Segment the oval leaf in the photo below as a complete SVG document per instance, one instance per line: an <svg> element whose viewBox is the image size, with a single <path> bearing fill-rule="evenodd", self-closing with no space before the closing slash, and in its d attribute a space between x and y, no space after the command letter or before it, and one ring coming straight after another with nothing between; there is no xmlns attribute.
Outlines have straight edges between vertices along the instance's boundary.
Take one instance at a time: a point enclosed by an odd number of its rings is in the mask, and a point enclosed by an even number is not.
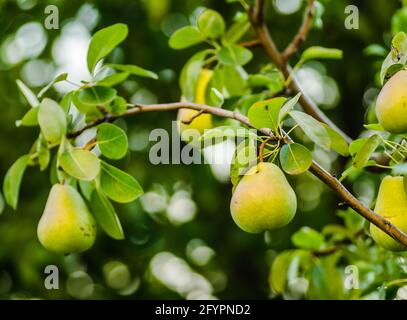
<svg viewBox="0 0 407 320"><path fill-rule="evenodd" d="M372 135L372 136L368 138L355 155L353 163L355 168L360 169L364 168L368 163L369 159L371 155L376 149L379 145L381 141L381 137L378 135Z"/></svg>
<svg viewBox="0 0 407 320"><path fill-rule="evenodd" d="M194 27L190 26L186 26L176 31L171 37L169 41L169 46L174 49L184 49L192 46L204 41L205 39L204 35L197 29Z"/></svg>
<svg viewBox="0 0 407 320"><path fill-rule="evenodd" d="M21 184L22 178L27 167L29 159L29 155L24 155L17 160L10 168L6 174L4 179L3 188L4 197L7 204L8 204L15 210L17 207L19 195L20 186Z"/></svg>
<svg viewBox="0 0 407 320"><path fill-rule="evenodd" d="M211 9L207 9L199 16L198 21L198 28L206 37L215 39L223 35L225 31L225 23L223 17L217 12Z"/></svg>
<svg viewBox="0 0 407 320"><path fill-rule="evenodd" d="M128 174L102 161L102 168L100 178L101 189L108 197L114 201L121 203L126 203L131 202L135 200L144 193L137 180Z"/></svg>
<svg viewBox="0 0 407 320"><path fill-rule="evenodd" d="M155 73L151 71L147 70L135 65L130 65L112 64L108 64L107 66L114 69L121 71L126 72L130 74L154 79L158 79L158 75Z"/></svg>
<svg viewBox="0 0 407 320"><path fill-rule="evenodd" d="M231 45L224 47L219 51L218 56L219 62L220 62L225 65L238 65L242 66L248 63L253 57L253 56L252 52L248 49L241 46L235 45Z"/></svg>
<svg viewBox="0 0 407 320"><path fill-rule="evenodd" d="M114 239L119 240L124 239L124 235L122 227L119 219L115 211L113 206L107 198L102 194L96 190L92 192L91 201L91 205L92 211L95 216L97 222L108 235Z"/></svg>
<svg viewBox="0 0 407 320"><path fill-rule="evenodd" d="M123 158L126 154L128 149L128 141L126 133L122 129L115 125L108 123L104 123L98 127L97 134L97 142L100 149L103 155L111 159L119 159Z"/></svg>
<svg viewBox="0 0 407 320"><path fill-rule="evenodd" d="M296 247L308 250L314 250L316 251L321 249L324 244L324 238L322 234L311 228L307 227L302 227L300 230L295 233L294 234L291 239L293 243Z"/></svg>
<svg viewBox="0 0 407 320"><path fill-rule="evenodd" d="M60 142L63 136L65 135L67 127L67 121L66 116L63 110L58 103L50 99L46 98L41 103L39 107L38 116L38 121L42 132L46 140L51 143L55 143Z"/></svg>
<svg viewBox="0 0 407 320"><path fill-rule="evenodd" d="M93 73L95 67L98 62L105 57L116 47L125 40L128 34L128 27L124 24L119 23L106 28L102 29L95 33L90 43L88 51L87 62L90 73Z"/></svg>
<svg viewBox="0 0 407 320"><path fill-rule="evenodd" d="M251 106L248 112L248 117L251 123L254 127L258 129L263 128L269 128L275 130L277 130L279 126L279 116L282 105L283 106L287 99L283 97L277 97L279 98L274 98L264 101L257 102Z"/></svg>
<svg viewBox="0 0 407 320"><path fill-rule="evenodd" d="M312 164L312 156L310 151L304 146L300 144L294 143L292 144L284 145L280 152L279 159L280 157L280 162L282 167L285 172L291 175L298 175L308 170Z"/></svg>
<svg viewBox="0 0 407 320"><path fill-rule="evenodd" d="M81 180L90 181L96 178L100 170L100 161L98 157L93 153L89 151L80 149L72 149L66 151L62 153L59 159L59 163L66 173L75 178Z"/></svg>

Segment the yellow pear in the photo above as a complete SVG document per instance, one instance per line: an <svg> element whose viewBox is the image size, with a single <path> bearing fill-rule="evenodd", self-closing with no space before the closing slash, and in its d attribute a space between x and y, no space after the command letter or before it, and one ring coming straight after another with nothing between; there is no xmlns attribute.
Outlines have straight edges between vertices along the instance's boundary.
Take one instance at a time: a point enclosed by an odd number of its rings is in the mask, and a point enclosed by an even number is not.
<svg viewBox="0 0 407 320"><path fill-rule="evenodd" d="M238 184L232 197L230 208L233 219L238 226L245 231L251 233L259 233L266 230L271 230L285 226L294 218L297 207L297 200L295 192L289 184L284 174L279 167L271 163L265 163L261 162L248 171Z"/></svg>
<svg viewBox="0 0 407 320"><path fill-rule="evenodd" d="M96 235L96 226L95 221L88 209L84 201L78 192L72 187L67 185L55 184L51 190L45 208L44 212L40 220L37 230L38 237L41 243L47 250L61 254L77 253L82 252L90 248L94 243Z"/></svg>
<svg viewBox="0 0 407 320"><path fill-rule="evenodd" d="M199 111L188 109L180 109L178 112L179 129L182 140L190 140L187 138L183 137L183 133L189 129L193 129L198 131L199 135L203 134L205 130L212 128L212 116L209 114L204 114L200 115L194 119L191 123L187 124L183 123L183 121L190 121L193 117L199 113ZM206 91L213 74L213 71L206 69L202 69L198 80L196 88L196 92L195 103L200 104L206 104Z"/></svg>
<svg viewBox="0 0 407 320"><path fill-rule="evenodd" d="M407 233L407 198L403 184L403 177L397 176L399 177L386 176L381 182L375 207L375 212L388 220L402 231ZM388 250L395 251L400 251L407 250L405 247L374 225L370 224L370 230L371 234L376 243Z"/></svg>
<svg viewBox="0 0 407 320"><path fill-rule="evenodd" d="M394 133L407 133L407 71L403 70L398 72L388 80L382 89L376 101L376 113L380 124L388 131Z"/></svg>

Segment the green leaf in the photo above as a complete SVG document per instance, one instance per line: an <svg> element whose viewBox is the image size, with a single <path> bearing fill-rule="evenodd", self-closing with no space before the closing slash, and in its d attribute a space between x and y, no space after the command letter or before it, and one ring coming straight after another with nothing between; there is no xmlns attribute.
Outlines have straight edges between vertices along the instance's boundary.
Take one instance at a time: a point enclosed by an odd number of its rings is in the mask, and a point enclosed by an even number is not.
<svg viewBox="0 0 407 320"><path fill-rule="evenodd" d="M285 102L285 103L281 109L280 113L279 114L279 122L283 121L288 114L289 112L293 110L295 106L298 102L302 94L303 93L299 93L294 97L292 98Z"/></svg>
<svg viewBox="0 0 407 320"><path fill-rule="evenodd" d="M16 210L18 202L19 197L19 193L21 182L29 161L29 155L25 155L21 157L10 167L5 176L3 184L3 191L5 200L7 204L11 206L15 210Z"/></svg>
<svg viewBox="0 0 407 320"><path fill-rule="evenodd" d="M97 85L100 86L112 87L117 85L121 83L126 80L129 76L129 73L127 72L119 72L121 73L116 73L109 75L103 79L97 82Z"/></svg>
<svg viewBox="0 0 407 320"><path fill-rule="evenodd" d="M67 130L67 120L66 115L60 105L56 102L50 99L46 98L41 102L39 107L38 116L38 121L42 132L46 140L51 143L55 143L60 142L65 135Z"/></svg>
<svg viewBox="0 0 407 320"><path fill-rule="evenodd" d="M170 38L169 42L169 46L173 49L174 49L178 50L187 48L193 46L202 42L205 40L205 36L196 28L191 26L186 26L174 32Z"/></svg>
<svg viewBox="0 0 407 320"><path fill-rule="evenodd" d="M277 293L280 294L284 292L287 283L288 273L289 267L293 258L293 252L291 249L290 251L286 251L278 255L274 260L271 269L269 280L270 287Z"/></svg>
<svg viewBox="0 0 407 320"><path fill-rule="evenodd" d="M301 57L301 61L304 62L311 60L322 59L342 59L343 55L343 54L342 50L337 49L327 48L316 46L307 49L302 53Z"/></svg>
<svg viewBox="0 0 407 320"><path fill-rule="evenodd" d="M227 126L220 126L205 131L200 137L200 141L216 140L215 143L219 143L223 141L227 138L233 139L237 137L244 138L250 138L254 140L258 139L255 131L247 129L243 127Z"/></svg>
<svg viewBox="0 0 407 320"><path fill-rule="evenodd" d="M123 98L118 96L118 97L115 98L109 106L110 113L114 115L121 115L126 112L127 108L127 101Z"/></svg>
<svg viewBox="0 0 407 320"><path fill-rule="evenodd" d="M365 128L369 130L384 132L386 131L379 123L376 123L372 124L368 124L364 125Z"/></svg>
<svg viewBox="0 0 407 320"><path fill-rule="evenodd" d="M91 74L93 74L95 66L100 60L104 58L114 49L121 43L125 40L128 34L128 27L124 24L119 23L100 30L93 36L89 46L87 60L88 68Z"/></svg>
<svg viewBox="0 0 407 320"><path fill-rule="evenodd" d="M37 141L36 149L38 160L40 166L40 170L43 171L47 168L50 162L51 154L47 142L42 134L40 134L40 136L38 140Z"/></svg>
<svg viewBox="0 0 407 320"><path fill-rule="evenodd" d="M354 140L349 146L349 153L353 158L356 154L368 139L369 138L361 138Z"/></svg>
<svg viewBox="0 0 407 320"><path fill-rule="evenodd" d="M380 75L381 83L384 84L388 80L397 72L407 63L407 34L404 32L399 32L393 37L391 47L391 52L387 56L383 62Z"/></svg>
<svg viewBox="0 0 407 320"><path fill-rule="evenodd" d="M287 99L283 97L277 97L279 98L274 98L264 101L257 102L251 106L248 112L248 117L251 123L254 127L258 129L265 128L269 128L275 131L278 129L280 123L279 120L279 115L282 107Z"/></svg>
<svg viewBox="0 0 407 320"><path fill-rule="evenodd" d="M285 172L291 175L298 175L308 170L312 164L312 155L310 151L304 146L300 144L295 143L291 144L287 144L282 147L279 157L282 168Z"/></svg>
<svg viewBox="0 0 407 320"><path fill-rule="evenodd" d="M102 191L112 200L121 203L126 203L131 202L135 200L143 194L143 191L137 180L128 174L110 165L105 162L102 162L102 168L100 176L100 182Z"/></svg>
<svg viewBox="0 0 407 320"><path fill-rule="evenodd" d="M39 108L31 108L23 117L21 120L16 121L16 125L17 127L24 126L37 126L38 124L38 114Z"/></svg>
<svg viewBox="0 0 407 320"><path fill-rule="evenodd" d="M367 165L370 158L372 154L377 148L380 145L381 141L381 137L378 135L372 135L372 136L368 138L358 151L355 156L353 162L355 168L360 169L364 168Z"/></svg>
<svg viewBox="0 0 407 320"><path fill-rule="evenodd" d="M96 178L99 173L100 169L100 161L98 157L93 153L89 151L80 149L69 149L62 153L59 159L60 165L66 173L75 178L79 180L91 181Z"/></svg>
<svg viewBox="0 0 407 320"><path fill-rule="evenodd" d="M108 123L104 123L99 126L97 130L97 142L102 154L108 158L113 159L119 159L123 158L126 154L128 149L128 141L126 133L122 129L115 125Z"/></svg>
<svg viewBox="0 0 407 320"><path fill-rule="evenodd" d="M246 20L245 21L241 21L237 22L230 27L226 32L222 39L222 43L225 44L231 44L236 43L249 31L251 26L250 21Z"/></svg>
<svg viewBox="0 0 407 320"><path fill-rule="evenodd" d="M81 112L86 113L94 111L97 106L103 106L108 104L115 99L117 95L117 91L113 88L98 86L94 87L91 87L79 90L74 96L73 101L75 105Z"/></svg>
<svg viewBox="0 0 407 320"><path fill-rule="evenodd" d="M343 136L342 136L336 131L331 128L327 125L323 123L322 123L330 139L330 141L329 148L333 150L339 154L345 157L349 155L349 146L347 142Z"/></svg>
<svg viewBox="0 0 407 320"><path fill-rule="evenodd" d="M29 104L32 108L37 108L40 104L39 99L38 101L37 97L25 83L20 80L16 80L16 81L18 88L25 98Z"/></svg>
<svg viewBox="0 0 407 320"><path fill-rule="evenodd" d="M233 190L237 185L241 178L257 161L257 149L255 144L256 140L254 139L246 139L239 144L236 149L233 157L231 163L230 173L231 181L233 185Z"/></svg>
<svg viewBox="0 0 407 320"><path fill-rule="evenodd" d="M302 227L300 230L295 233L294 234L291 239L293 243L296 247L308 250L312 250L316 251L321 249L323 247L324 243L324 237L320 233L315 230L308 227Z"/></svg>
<svg viewBox="0 0 407 320"><path fill-rule="evenodd" d="M62 73L54 78L50 83L39 92L38 97L38 98L42 98L45 93L52 87L57 83L63 81L67 80L68 76L68 73Z"/></svg>
<svg viewBox="0 0 407 320"><path fill-rule="evenodd" d="M292 111L288 113L296 122L310 139L315 143L320 146L326 149L330 148L331 144L331 140L326 129L325 129L324 125L312 117L302 112L298 111Z"/></svg>
<svg viewBox="0 0 407 320"><path fill-rule="evenodd" d="M210 9L206 9L198 18L197 25L198 23L198 27L202 34L209 38L215 39L223 35L225 31L225 23L223 17L219 13L215 11Z"/></svg>
<svg viewBox="0 0 407 320"><path fill-rule="evenodd" d="M252 52L248 49L241 46L235 45L227 45L229 46L222 47L218 53L218 58L219 62L225 65L237 66L242 66L246 64L251 60L252 60L253 56Z"/></svg>
<svg viewBox="0 0 407 320"><path fill-rule="evenodd" d="M213 105L217 107L222 107L224 103L224 96L215 88L211 88L210 97Z"/></svg>
<svg viewBox="0 0 407 320"><path fill-rule="evenodd" d="M95 182L93 181L89 181L79 180L79 185L81 192L85 198L85 200L86 198L89 202L91 199L92 194L95 189Z"/></svg>
<svg viewBox="0 0 407 320"><path fill-rule="evenodd" d="M158 75L155 73L151 71L147 70L135 65L131 65L113 64L107 64L108 67L115 69L120 71L127 72L130 74L148 78L157 79L158 79Z"/></svg>
<svg viewBox="0 0 407 320"><path fill-rule="evenodd" d="M113 206L107 198L101 193L97 190L92 192L91 201L91 205L92 211L95 216L97 222L108 235L114 239L119 240L124 239L124 235L122 227L119 219L115 211Z"/></svg>

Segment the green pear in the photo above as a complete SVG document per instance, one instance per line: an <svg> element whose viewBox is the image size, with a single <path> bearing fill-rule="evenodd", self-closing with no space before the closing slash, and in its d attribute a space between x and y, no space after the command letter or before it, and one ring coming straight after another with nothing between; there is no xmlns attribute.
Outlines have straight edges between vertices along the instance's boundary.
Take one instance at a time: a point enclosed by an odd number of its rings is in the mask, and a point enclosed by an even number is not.
<svg viewBox="0 0 407 320"><path fill-rule="evenodd" d="M383 128L392 133L407 133L407 71L403 70L398 72L388 80L382 89L376 101L376 112L379 122Z"/></svg>
<svg viewBox="0 0 407 320"><path fill-rule="evenodd" d="M403 181L403 177L397 176L399 177L386 176L381 182L375 207L375 212L388 220L402 231L407 233L407 197L404 188ZM402 251L407 250L404 246L392 238L376 226L371 223L370 228L371 234L376 243L388 250L395 251Z"/></svg>
<svg viewBox="0 0 407 320"><path fill-rule="evenodd" d="M45 208L44 212L40 220L37 230L38 237L42 245L49 251L61 254L78 253L82 252L90 248L94 243L96 235L96 226L95 221L88 209L84 201L78 192L72 187L67 185L55 184L51 190Z"/></svg>
<svg viewBox="0 0 407 320"><path fill-rule="evenodd" d="M243 230L250 233L259 233L266 230L271 230L285 226L294 218L297 207L297 200L295 192L289 184L284 174L279 167L271 163L265 163L261 162L252 168L246 173L238 184L232 197L230 208L232 216L236 224Z"/></svg>

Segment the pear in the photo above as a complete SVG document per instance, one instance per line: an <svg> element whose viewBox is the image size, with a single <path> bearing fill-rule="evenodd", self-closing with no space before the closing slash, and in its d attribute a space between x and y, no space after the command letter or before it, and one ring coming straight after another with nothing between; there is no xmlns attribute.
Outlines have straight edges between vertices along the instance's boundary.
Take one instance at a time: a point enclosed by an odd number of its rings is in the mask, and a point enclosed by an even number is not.
<svg viewBox="0 0 407 320"><path fill-rule="evenodd" d="M297 200L295 192L289 184L284 174L279 167L271 163L265 163L261 162L252 168L246 173L238 184L232 197L230 208L232 216L235 222L240 228L249 233L259 233L263 231L276 229L285 226L294 218L297 207Z"/></svg>
<svg viewBox="0 0 407 320"><path fill-rule="evenodd" d="M388 220L396 226L403 232L407 232L407 198L403 184L403 177L397 176L399 177L386 176L381 182L375 207L375 212ZM392 238L373 224L370 224L370 232L375 242L387 250L396 251L402 251L407 250L404 246Z"/></svg>
<svg viewBox="0 0 407 320"><path fill-rule="evenodd" d="M205 130L212 128L212 116L209 114L204 114L200 115L194 119L191 123L187 124L183 123L183 121L189 121L193 117L199 113L199 111L188 109L183 108L178 111L177 119L179 122L179 130L182 140L190 140L183 134L189 129L193 129L197 131L201 136ZM199 77L197 82L195 100L194 102L198 104L206 104L206 91L213 74L213 71L206 69L202 69ZM183 98L180 100L184 100Z"/></svg>
<svg viewBox="0 0 407 320"><path fill-rule="evenodd" d="M96 226L95 221L88 209L84 201L78 192L72 187L67 185L55 184L51 190L45 208L44 212L39 222L37 233L39 239L42 245L49 251L61 254L78 253L82 252L90 248L94 243L96 235Z"/></svg>
<svg viewBox="0 0 407 320"><path fill-rule="evenodd" d="M376 101L376 112L379 122L383 128L392 133L407 133L407 71L403 70L398 72L388 80L382 89Z"/></svg>

